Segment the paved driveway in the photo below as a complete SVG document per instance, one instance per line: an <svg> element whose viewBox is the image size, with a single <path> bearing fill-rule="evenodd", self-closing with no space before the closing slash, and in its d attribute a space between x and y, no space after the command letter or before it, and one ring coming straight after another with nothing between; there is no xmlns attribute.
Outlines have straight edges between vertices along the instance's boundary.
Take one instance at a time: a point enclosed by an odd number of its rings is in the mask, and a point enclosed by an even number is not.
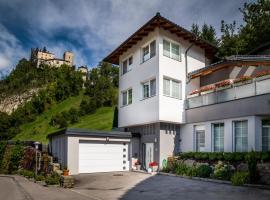
<svg viewBox="0 0 270 200"><path fill-rule="evenodd" d="M184 200L202 199L209 200L221 200L225 199L232 200L242 200L240 199L249 200L270 200L270 191L243 187L235 187L228 185L198 181L174 177L159 175L151 176L151 175L132 172L127 172L123 173L106 173L86 174L82 174L75 176L76 182L76 186L73 191L85 196L98 200L104 200L123 199L136 200L140 199L153 200L162 199L179 200L183 199Z"/></svg>

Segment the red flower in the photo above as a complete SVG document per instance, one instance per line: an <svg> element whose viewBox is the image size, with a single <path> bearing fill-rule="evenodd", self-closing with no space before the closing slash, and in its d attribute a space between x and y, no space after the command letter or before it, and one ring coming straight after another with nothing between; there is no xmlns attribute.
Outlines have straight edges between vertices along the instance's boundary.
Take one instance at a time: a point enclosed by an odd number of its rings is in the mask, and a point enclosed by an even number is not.
<svg viewBox="0 0 270 200"><path fill-rule="evenodd" d="M213 85L207 85L209 86L205 86L200 88L200 92L209 91L210 90L214 90L215 88L215 86Z"/></svg>
<svg viewBox="0 0 270 200"><path fill-rule="evenodd" d="M265 70L263 71L258 72L253 76L255 77L259 77L263 76L268 75L270 74L270 70Z"/></svg>
<svg viewBox="0 0 270 200"><path fill-rule="evenodd" d="M248 76L242 76L234 80L234 83L244 82L252 79L252 77Z"/></svg>
<svg viewBox="0 0 270 200"><path fill-rule="evenodd" d="M197 94L200 92L198 89L193 91L190 93L190 95Z"/></svg>
<svg viewBox="0 0 270 200"><path fill-rule="evenodd" d="M149 164L149 168L150 167L158 166L158 163L156 162L150 162Z"/></svg>
<svg viewBox="0 0 270 200"><path fill-rule="evenodd" d="M226 80L219 82L214 85L217 87L225 87L223 86L231 85L233 82L233 80L229 79L227 80Z"/></svg>

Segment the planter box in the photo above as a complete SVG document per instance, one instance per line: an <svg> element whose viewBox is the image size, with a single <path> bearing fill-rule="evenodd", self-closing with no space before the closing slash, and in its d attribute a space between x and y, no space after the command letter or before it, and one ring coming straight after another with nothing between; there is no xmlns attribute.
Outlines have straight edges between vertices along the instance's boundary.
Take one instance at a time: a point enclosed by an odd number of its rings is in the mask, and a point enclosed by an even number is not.
<svg viewBox="0 0 270 200"><path fill-rule="evenodd" d="M213 90L209 90L201 92L201 95L210 94L208 93L213 93L215 91Z"/></svg>
<svg viewBox="0 0 270 200"><path fill-rule="evenodd" d="M186 98L190 98L199 96L199 93L195 93L197 94L188 95L188 97Z"/></svg>
<svg viewBox="0 0 270 200"><path fill-rule="evenodd" d="M225 85L227 86L217 87L216 86L216 91L218 91L228 89L232 87L232 85Z"/></svg>
<svg viewBox="0 0 270 200"><path fill-rule="evenodd" d="M260 80L270 79L270 74L262 76L259 77L256 77L256 81L262 81Z"/></svg>
<svg viewBox="0 0 270 200"><path fill-rule="evenodd" d="M244 85L251 83L252 83L252 80L246 80L248 81L239 82L232 84L236 87Z"/></svg>
<svg viewBox="0 0 270 200"><path fill-rule="evenodd" d="M141 165L135 165L136 169L137 170L141 170Z"/></svg>

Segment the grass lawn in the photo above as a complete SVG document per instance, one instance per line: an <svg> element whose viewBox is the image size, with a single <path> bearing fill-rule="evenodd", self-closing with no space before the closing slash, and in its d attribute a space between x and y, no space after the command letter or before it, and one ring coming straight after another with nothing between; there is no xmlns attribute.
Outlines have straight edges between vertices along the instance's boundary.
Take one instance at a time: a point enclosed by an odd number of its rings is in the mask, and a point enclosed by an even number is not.
<svg viewBox="0 0 270 200"><path fill-rule="evenodd" d="M25 124L20 127L21 131L18 135L15 136L14 140L30 140L34 141L47 142L47 138L46 137L48 134L58 130L57 128L52 126L49 124L52 116L65 110L69 110L72 107L78 108L81 102L83 95L75 97L71 97L60 103L52 106L51 108L43 113L33 122ZM97 130L111 130L113 121L113 114L114 108L110 107L104 107L99 109L98 109L96 113L88 115L81 117L79 122L68 126L70 127Z"/></svg>

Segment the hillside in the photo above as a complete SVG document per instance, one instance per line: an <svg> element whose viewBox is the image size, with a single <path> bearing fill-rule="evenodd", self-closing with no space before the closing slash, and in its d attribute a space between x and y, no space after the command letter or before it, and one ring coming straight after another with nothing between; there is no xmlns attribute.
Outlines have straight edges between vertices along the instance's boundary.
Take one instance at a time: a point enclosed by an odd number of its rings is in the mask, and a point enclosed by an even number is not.
<svg viewBox="0 0 270 200"><path fill-rule="evenodd" d="M67 111L72 107L78 108L81 102L83 95L81 94L75 97L70 97L60 103L54 105L48 110L43 113L37 117L35 121L25 124L20 127L21 130L19 134L14 137L14 140L36 140L42 142L47 142L46 136L50 133L58 130L57 128L52 126L49 124L52 116L63 111ZM113 107L101 107L93 114L86 115L80 118L79 122L68 126L70 127L79 128L91 129L96 130L111 130L113 121Z"/></svg>

